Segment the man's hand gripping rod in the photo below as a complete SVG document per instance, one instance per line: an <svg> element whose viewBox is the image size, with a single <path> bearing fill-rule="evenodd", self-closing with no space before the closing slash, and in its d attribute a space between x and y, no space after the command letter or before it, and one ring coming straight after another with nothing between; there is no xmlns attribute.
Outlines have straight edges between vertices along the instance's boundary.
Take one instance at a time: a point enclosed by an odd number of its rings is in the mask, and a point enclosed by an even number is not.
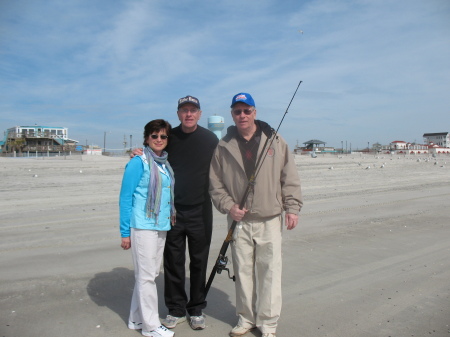
<svg viewBox="0 0 450 337"><path fill-rule="evenodd" d="M237 221L234 220L231 225L229 230L220 250L218 257L214 266L212 270L209 278L205 288L205 298L208 293L214 278L216 274L221 274L223 270L227 270L229 278L235 281L235 276L230 277L230 271L226 266L228 262L228 258L225 255L229 245L232 240L233 234L237 224ZM242 210L244 207L247 200L249 194L255 183L256 178L265 159L267 154L266 148L269 138L271 138L269 149L279 129L300 86L303 81L300 81L283 116L279 124L277 129L272 137L268 137L265 142L261 153L258 159L253 173L250 178L247 186L243 196L239 205L239 209Z"/></svg>

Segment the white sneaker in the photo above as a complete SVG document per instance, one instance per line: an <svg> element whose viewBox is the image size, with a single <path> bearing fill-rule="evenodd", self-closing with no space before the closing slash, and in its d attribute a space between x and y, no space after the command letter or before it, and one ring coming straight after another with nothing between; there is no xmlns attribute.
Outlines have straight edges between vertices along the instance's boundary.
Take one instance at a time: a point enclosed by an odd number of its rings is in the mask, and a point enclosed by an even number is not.
<svg viewBox="0 0 450 337"><path fill-rule="evenodd" d="M169 330L165 327L161 325L157 329L150 331L144 331L143 329L142 334L143 336L152 337L170 337L174 336L174 332L173 332Z"/></svg>
<svg viewBox="0 0 450 337"><path fill-rule="evenodd" d="M129 320L128 324L128 328L134 330L141 330L142 328L142 323L130 322Z"/></svg>
<svg viewBox="0 0 450 337"><path fill-rule="evenodd" d="M230 331L229 336L234 337L242 336L246 334L248 332L254 329L255 329L256 326L246 327L241 326L238 324Z"/></svg>

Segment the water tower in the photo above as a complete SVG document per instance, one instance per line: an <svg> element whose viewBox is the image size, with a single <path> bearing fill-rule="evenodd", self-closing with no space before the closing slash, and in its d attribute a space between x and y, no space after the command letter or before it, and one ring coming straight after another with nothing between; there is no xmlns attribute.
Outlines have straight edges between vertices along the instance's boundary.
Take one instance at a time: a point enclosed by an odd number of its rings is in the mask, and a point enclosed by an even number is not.
<svg viewBox="0 0 450 337"><path fill-rule="evenodd" d="M215 133L219 140L220 139L222 138L222 133L221 133L224 127L224 118L220 116L215 115L213 116L208 117L208 129L214 133Z"/></svg>

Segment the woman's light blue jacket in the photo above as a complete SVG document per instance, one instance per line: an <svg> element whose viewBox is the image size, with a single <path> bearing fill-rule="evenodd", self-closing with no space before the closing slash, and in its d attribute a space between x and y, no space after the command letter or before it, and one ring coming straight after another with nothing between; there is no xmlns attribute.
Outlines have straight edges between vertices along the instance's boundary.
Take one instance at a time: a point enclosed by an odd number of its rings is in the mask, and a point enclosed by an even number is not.
<svg viewBox="0 0 450 337"><path fill-rule="evenodd" d="M120 227L121 237L130 237L130 228L165 231L171 230L171 221L170 217L171 207L171 179L164 165L157 164L162 182L161 204L157 223L154 217L150 218L146 217L146 205L150 175L149 167L145 155L133 157L125 167L120 194L119 206L120 208Z"/></svg>

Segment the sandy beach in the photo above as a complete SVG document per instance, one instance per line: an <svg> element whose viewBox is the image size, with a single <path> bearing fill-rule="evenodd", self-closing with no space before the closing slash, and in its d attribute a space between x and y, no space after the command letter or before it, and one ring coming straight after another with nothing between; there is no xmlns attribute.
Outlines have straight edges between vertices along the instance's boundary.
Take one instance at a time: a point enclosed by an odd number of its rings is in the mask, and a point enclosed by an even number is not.
<svg viewBox="0 0 450 337"><path fill-rule="evenodd" d="M277 332L278 337L449 336L450 330L450 157L440 157L348 154L340 156L296 156L305 202L298 228L283 233L283 309ZM121 250L118 223L118 196L124 167L129 159L124 157L70 156L55 158L0 158L0 225L2 236L0 243L0 337L55 336L76 337L81 336L140 337L140 331L129 330L126 325L134 281L131 252ZM225 274L217 275L208 296L208 306L205 311L207 327L204 331L193 331L186 322L174 328L175 336L226 336L236 322L234 284ZM210 256L210 271L226 233L226 221L224 216L215 211L213 240ZM163 299L163 272L158 279L160 317L167 315ZM254 331L245 336L259 337L261 333Z"/></svg>

